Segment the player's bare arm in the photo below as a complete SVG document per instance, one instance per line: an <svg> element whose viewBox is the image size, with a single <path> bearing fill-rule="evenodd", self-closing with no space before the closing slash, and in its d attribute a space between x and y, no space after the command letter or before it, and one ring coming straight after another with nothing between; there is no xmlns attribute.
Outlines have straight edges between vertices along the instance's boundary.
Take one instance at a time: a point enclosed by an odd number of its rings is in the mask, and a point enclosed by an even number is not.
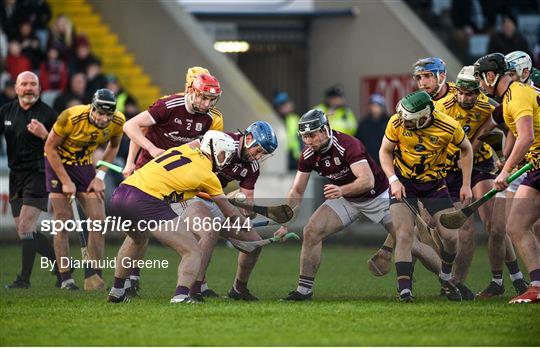
<svg viewBox="0 0 540 348"><path fill-rule="evenodd" d="M51 166L62 183L62 188L63 192L67 195L75 194L76 190L75 185L67 173L61 161L57 148L63 143L65 138L58 135L53 131L51 131L48 137L44 147L45 153L49 162Z"/></svg>
<svg viewBox="0 0 540 348"><path fill-rule="evenodd" d="M324 190L325 198L332 199L343 197L356 197L373 189L375 185L375 179L367 160L366 162L356 163L350 167L353 173L357 178L353 183L340 186L330 184L325 186Z"/></svg>
<svg viewBox="0 0 540 348"><path fill-rule="evenodd" d="M294 210L299 209L300 204L306 189L310 177L310 173L300 172L302 171L297 171L293 184L287 196L287 204ZM274 233L274 237L283 237L288 231L287 226L283 226Z"/></svg>
<svg viewBox="0 0 540 348"><path fill-rule="evenodd" d="M383 170L389 180L391 188L391 195L395 197L397 200L401 201L403 197L406 197L405 190L403 186L399 181L395 173L393 162L393 151L395 147L395 143L392 142L384 136L382 141L379 154L380 163Z"/></svg>
<svg viewBox="0 0 540 348"><path fill-rule="evenodd" d="M472 198L471 181L471 177L473 162L473 152L471 144L466 136L458 146L461 152L460 155L460 164L462 171L462 175L463 181L462 186L460 190L460 199L463 204L468 204Z"/></svg>
<svg viewBox="0 0 540 348"><path fill-rule="evenodd" d="M524 116L516 121L516 129L518 134L514 145L510 155L507 159L501 172L495 180L495 188L499 190L505 190L508 186L507 179L512 171L523 159L534 141L534 135L533 120L532 116Z"/></svg>
<svg viewBox="0 0 540 348"><path fill-rule="evenodd" d="M109 163L113 161L116 156L118 152L121 140L121 136L115 136L110 139L109 143L106 148L103 155L103 160ZM104 198L105 184L103 180L97 176L91 181L87 189L87 192L94 192L102 199ZM108 172L108 168L103 166L99 170L104 172Z"/></svg>
<svg viewBox="0 0 540 348"><path fill-rule="evenodd" d="M145 136L145 134L141 128L153 126L156 123L148 111L143 111L136 116L131 119L124 124L123 129L130 139L139 146L148 151L152 157L156 157L163 153L165 150L157 147L149 140ZM133 156L135 156L137 150L135 148ZM130 154L131 152L131 145L130 147Z"/></svg>

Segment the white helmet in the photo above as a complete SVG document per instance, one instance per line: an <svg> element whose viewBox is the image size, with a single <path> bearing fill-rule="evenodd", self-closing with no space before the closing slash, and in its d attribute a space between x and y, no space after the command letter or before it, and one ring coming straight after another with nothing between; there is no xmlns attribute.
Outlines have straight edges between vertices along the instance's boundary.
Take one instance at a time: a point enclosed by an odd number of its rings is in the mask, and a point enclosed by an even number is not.
<svg viewBox="0 0 540 348"><path fill-rule="evenodd" d="M204 135L202 139L200 148L202 152L210 156L213 160L217 168L221 169L228 164L237 150L236 144L233 138L227 134L222 132L213 130L208 130Z"/></svg>
<svg viewBox="0 0 540 348"><path fill-rule="evenodd" d="M532 61L530 56L526 53L522 51L515 51L510 53L505 56L505 60L509 71L515 71L518 77L521 82L526 82L527 78L523 77L523 71L527 68L530 74L532 67Z"/></svg>

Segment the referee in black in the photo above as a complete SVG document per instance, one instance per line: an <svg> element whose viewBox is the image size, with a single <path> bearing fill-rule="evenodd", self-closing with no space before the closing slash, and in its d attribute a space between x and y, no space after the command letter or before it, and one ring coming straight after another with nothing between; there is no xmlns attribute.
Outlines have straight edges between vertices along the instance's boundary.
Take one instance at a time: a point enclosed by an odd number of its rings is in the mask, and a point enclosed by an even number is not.
<svg viewBox="0 0 540 348"><path fill-rule="evenodd" d="M44 157L44 143L57 117L57 113L51 108L40 100L40 88L38 76L28 70L18 75L15 86L17 99L0 107L0 134L4 134L7 145L8 165L10 170L9 177L9 189L10 203L18 235L22 243L22 263L21 272L13 283L5 288L29 288L31 275L35 258L37 252L51 260L55 260L54 250L49 240L42 234L36 232L36 225L41 211L47 211L48 202L45 184Z"/></svg>

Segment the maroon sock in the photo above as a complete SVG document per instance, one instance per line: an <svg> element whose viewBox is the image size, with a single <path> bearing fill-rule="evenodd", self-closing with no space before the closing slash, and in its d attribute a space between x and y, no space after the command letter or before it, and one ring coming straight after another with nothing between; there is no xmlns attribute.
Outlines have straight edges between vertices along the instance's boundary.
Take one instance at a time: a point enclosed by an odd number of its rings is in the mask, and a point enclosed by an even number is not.
<svg viewBox="0 0 540 348"><path fill-rule="evenodd" d="M175 296L180 295L188 295L190 289L188 287L184 286L177 286L176 289Z"/></svg>
<svg viewBox="0 0 540 348"><path fill-rule="evenodd" d="M114 285L113 287L118 289L122 289L124 288L125 280L126 279L122 278L114 277Z"/></svg>
<svg viewBox="0 0 540 348"><path fill-rule="evenodd" d="M192 286L190 290L190 294L194 294L201 293L201 289L202 281L195 281Z"/></svg>
<svg viewBox="0 0 540 348"><path fill-rule="evenodd" d="M237 279L236 278L234 287L239 293L243 293L248 291L247 286L247 282L245 282L241 281Z"/></svg>
<svg viewBox="0 0 540 348"><path fill-rule="evenodd" d="M138 267L133 267L131 270L131 275L134 276L140 276L140 268Z"/></svg>

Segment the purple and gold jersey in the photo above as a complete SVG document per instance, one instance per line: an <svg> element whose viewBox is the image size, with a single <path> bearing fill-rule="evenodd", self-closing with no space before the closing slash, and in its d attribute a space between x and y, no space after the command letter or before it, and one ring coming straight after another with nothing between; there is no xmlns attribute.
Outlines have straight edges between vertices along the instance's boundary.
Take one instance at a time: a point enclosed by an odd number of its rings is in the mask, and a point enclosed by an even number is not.
<svg viewBox="0 0 540 348"><path fill-rule="evenodd" d="M148 110L154 122L153 126L149 127L145 137L157 147L166 150L170 148L185 144L203 135L209 130L223 131L223 118L221 113L217 109L211 108L206 114L198 113L192 114L188 112L186 108L184 95L181 93L164 97L156 101ZM136 169L141 167L153 158L146 150L142 149L136 161Z"/></svg>
<svg viewBox="0 0 540 348"><path fill-rule="evenodd" d="M502 96L503 114L504 120L510 131L517 137L517 131L516 122L523 117L530 116L532 117L534 136L534 141L526 155L526 160L534 165L535 169L540 169L540 91L532 86L517 82L512 82Z"/></svg>
<svg viewBox="0 0 540 348"><path fill-rule="evenodd" d="M237 152L232 159L231 162L218 172L218 177L223 187L226 187L227 184L232 181L238 181L240 187L248 190L252 190L255 188L255 184L260 174L258 161L254 161L249 163L242 161L241 154L241 149L239 145L239 142L243 135L239 133L224 132L229 135L234 139L237 146Z"/></svg>
<svg viewBox="0 0 540 348"><path fill-rule="evenodd" d="M435 102L435 109L451 117L459 122L469 140L473 138L482 124L487 121L490 122L489 119L498 104L481 92L474 106L468 110L461 107L457 101L457 94L450 95ZM459 158L459 149L454 145L450 143L447 156L447 165L450 170L458 170L457 162ZM474 165L483 162L492 158L491 148L488 144L483 143L479 150L474 155Z"/></svg>
<svg viewBox="0 0 540 348"><path fill-rule="evenodd" d="M353 164L364 162L369 164L375 180L375 184L372 190L357 197L347 197L347 199L355 199L359 198L366 199L375 198L388 188L388 181L381 168L374 161L370 156L361 141L353 137L334 130L332 130L331 145L324 153L317 153L308 147L303 152L298 163L298 171L308 173L315 171L321 176L328 178L332 184L340 186L352 183L357 178L350 168Z"/></svg>
<svg viewBox="0 0 540 348"><path fill-rule="evenodd" d="M434 109L432 124L423 129L411 130L406 129L403 124L403 120L396 114L391 117L387 125L385 135L388 140L396 144L394 151L394 166L398 175L407 179L415 180L422 183L434 181L442 179L446 176L446 166L447 152L450 144L459 145L465 138L465 134L459 123L449 116Z"/></svg>
<svg viewBox="0 0 540 348"><path fill-rule="evenodd" d="M136 171L121 183L132 186L150 195L161 200L167 199L173 201L177 201L186 200L194 197L199 191L208 193L211 196L216 196L224 193L219 180L214 172L212 172L212 161L196 147L192 147L188 144L172 148L166 151L161 155L148 162L145 166Z"/></svg>
<svg viewBox="0 0 540 348"><path fill-rule="evenodd" d="M70 165L91 165L93 152L99 145L104 144L112 137L121 137L123 133L123 126L125 122L125 116L117 110L114 114L113 121L105 128L98 128L90 122L89 117L92 107L89 103L88 105L80 105L69 108L62 112L53 126L53 131L59 136L64 138L63 142L58 148L58 152L63 163Z"/></svg>

